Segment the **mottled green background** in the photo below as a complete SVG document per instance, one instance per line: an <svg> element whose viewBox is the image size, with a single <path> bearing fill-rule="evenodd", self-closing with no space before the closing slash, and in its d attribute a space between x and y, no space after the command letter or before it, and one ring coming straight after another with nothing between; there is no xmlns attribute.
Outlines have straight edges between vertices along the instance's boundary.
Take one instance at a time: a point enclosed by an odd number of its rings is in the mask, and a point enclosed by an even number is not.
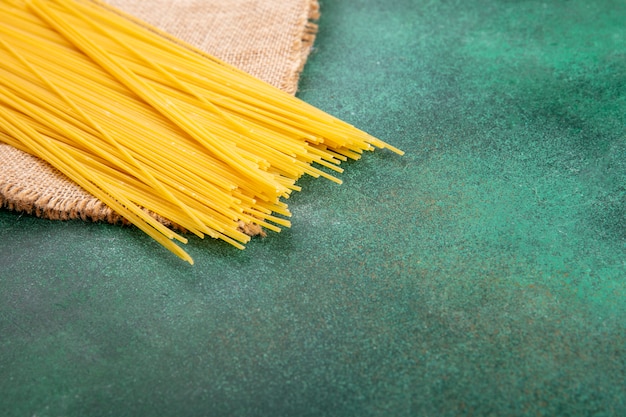
<svg viewBox="0 0 626 417"><path fill-rule="evenodd" d="M192 239L187 248L196 261L194 268L175 258L137 230L101 224L46 221L0 209L0 415L5 416L508 416L626 416L626 2L615 0L412 0L324 0L317 45L302 77L300 97L406 150L404 157L378 151L346 166L342 187L323 180L303 179L304 191L290 199L294 228L253 241L244 252L217 241Z"/></svg>

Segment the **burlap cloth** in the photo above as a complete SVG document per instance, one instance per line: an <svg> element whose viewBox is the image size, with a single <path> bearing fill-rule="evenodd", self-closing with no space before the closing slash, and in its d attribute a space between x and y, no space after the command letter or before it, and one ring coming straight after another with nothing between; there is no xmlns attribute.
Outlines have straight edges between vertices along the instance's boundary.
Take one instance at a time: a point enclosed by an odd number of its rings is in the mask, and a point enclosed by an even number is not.
<svg viewBox="0 0 626 417"><path fill-rule="evenodd" d="M108 3L163 30L292 94L296 91L299 75L307 58L315 37L317 27L313 21L319 17L318 0L107 0ZM57 220L80 219L115 223L122 222L122 218L97 199L84 191L51 166L39 159L0 142L0 207Z"/></svg>

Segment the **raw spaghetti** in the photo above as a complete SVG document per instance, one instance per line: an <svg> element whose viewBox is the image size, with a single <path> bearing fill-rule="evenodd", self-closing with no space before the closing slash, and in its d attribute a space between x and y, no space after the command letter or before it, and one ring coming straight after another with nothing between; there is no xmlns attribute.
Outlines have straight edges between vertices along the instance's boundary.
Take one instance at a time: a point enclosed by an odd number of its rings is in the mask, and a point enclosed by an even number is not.
<svg viewBox="0 0 626 417"><path fill-rule="evenodd" d="M301 188L295 182L304 174L342 182L318 166L340 173L340 162L361 157L362 151L385 147L399 154L403 152L318 109L107 5L92 0L7 0L0 3L0 140L45 160L175 254L192 264L194 260L172 240L186 243L186 238L156 220L152 213L200 237L209 236L223 240L241 249L251 238L239 229L241 223L254 223L273 231L290 226L290 213L284 199Z"/></svg>

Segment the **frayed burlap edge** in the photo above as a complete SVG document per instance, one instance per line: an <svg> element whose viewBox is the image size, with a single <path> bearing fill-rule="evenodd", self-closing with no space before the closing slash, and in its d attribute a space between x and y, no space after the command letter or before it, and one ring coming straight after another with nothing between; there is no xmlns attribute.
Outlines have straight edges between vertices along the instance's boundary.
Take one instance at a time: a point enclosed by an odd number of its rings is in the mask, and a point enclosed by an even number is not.
<svg viewBox="0 0 626 417"><path fill-rule="evenodd" d="M45 161L6 144L0 142L0 207L10 210L52 220L70 220L79 219L84 221L103 222L124 225L129 224L126 220L99 200L86 192ZM293 42L289 49L290 56L278 81L265 79L289 94L295 94L300 74L307 60L317 33L317 26L315 22L320 16L318 0L305 0L308 7L303 12L294 26L294 32L291 36ZM240 230L251 235L264 235L263 229L255 225L240 224ZM171 227L178 228L162 217L155 216L161 222ZM249 68L245 69L264 80L264 71L257 73ZM263 66L264 62L258 62L259 68Z"/></svg>

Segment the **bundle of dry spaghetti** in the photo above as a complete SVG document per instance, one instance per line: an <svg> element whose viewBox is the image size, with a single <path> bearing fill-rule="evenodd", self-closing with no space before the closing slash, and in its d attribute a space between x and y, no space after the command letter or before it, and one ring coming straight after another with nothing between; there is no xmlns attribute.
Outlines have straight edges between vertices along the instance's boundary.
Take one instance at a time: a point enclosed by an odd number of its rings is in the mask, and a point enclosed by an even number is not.
<svg viewBox="0 0 626 417"><path fill-rule="evenodd" d="M290 213L284 200L300 189L295 182L305 174L341 182L327 171L342 172L338 165L349 158L358 159L363 151L378 147L403 152L291 96L110 7L91 0L7 0L0 3L0 140L46 161L181 258L193 263L191 257L172 240L186 242L185 238L154 218L153 213L201 237L212 236L240 248L251 238L239 229L240 222L257 224L277 232L281 226L288 226Z"/></svg>

